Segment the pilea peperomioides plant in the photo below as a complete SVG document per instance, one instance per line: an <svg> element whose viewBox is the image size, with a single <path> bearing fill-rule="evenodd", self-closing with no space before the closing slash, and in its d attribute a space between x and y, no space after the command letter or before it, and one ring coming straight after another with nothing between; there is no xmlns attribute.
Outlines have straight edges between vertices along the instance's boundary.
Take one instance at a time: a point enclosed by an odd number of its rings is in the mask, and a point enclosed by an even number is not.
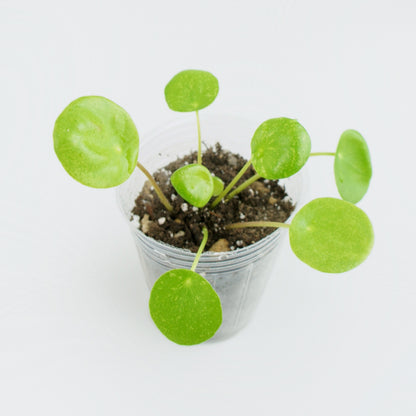
<svg viewBox="0 0 416 416"><path fill-rule="evenodd" d="M313 200L300 209L289 224L262 220L228 224L223 228L231 230L249 227L263 227L288 228L291 248L297 257L313 268L326 273L341 273L353 269L366 259L372 248L374 237L372 225L366 214L354 204L361 200L368 188L372 173L369 151L364 139L356 130L347 130L342 134L335 152L311 153L311 140L305 128L296 120L284 117L269 119L258 127L251 140L251 157L227 186L203 165L199 111L212 103L219 92L218 80L209 71L187 70L175 75L164 89L167 105L176 112L196 112L198 148L197 162L183 166L174 172L170 179L174 188L182 198L197 208L206 207L213 211L219 203L223 204L261 178L276 180L289 177L301 170L311 156L334 155L334 173L337 187L342 199L320 198ZM106 188L119 185L128 179L136 166L146 175L168 212L172 212L172 206L151 174L138 160L139 148L139 137L133 121L124 109L104 97L86 96L71 102L57 118L53 133L55 152L67 172L75 179L85 185L97 188ZM203 238L191 269L175 269L162 274L152 288L149 303L151 317L161 332L172 341L184 345L198 344L212 337L221 325L222 311L220 299L210 284L195 270L208 238L208 229L201 223ZM251 165L257 173L237 186L238 182Z"/></svg>

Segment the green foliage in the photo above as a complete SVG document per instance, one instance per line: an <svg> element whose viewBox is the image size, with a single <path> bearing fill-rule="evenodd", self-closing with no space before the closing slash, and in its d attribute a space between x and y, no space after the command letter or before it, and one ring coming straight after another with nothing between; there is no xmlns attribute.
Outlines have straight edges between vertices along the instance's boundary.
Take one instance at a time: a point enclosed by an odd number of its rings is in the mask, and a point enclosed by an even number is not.
<svg viewBox="0 0 416 416"><path fill-rule="evenodd" d="M305 205L295 216L290 226L283 223L259 221L228 225L224 228L232 229L253 226L289 227L290 244L296 256L310 266L322 272L339 273L350 270L362 263L371 251L374 239L373 228L366 214L353 204L361 200L368 188L372 173L369 151L366 142L360 134L353 130L347 130L341 135L335 155L334 170L338 190L343 200L332 198L318 198ZM234 190L229 196L261 177L273 180L290 177L302 168L310 156L311 142L308 133L298 121L284 117L267 120L257 128L251 142L251 158L224 191L224 182L211 174L201 163L201 138L198 111L211 104L219 92L218 80L209 72L197 70L186 70L175 75L165 88L165 96L168 106L173 110L181 112L196 111L198 131L198 164L185 165L172 174L171 183L179 195L190 204L200 208L205 206L213 195L218 196L212 207L216 205L233 187L252 163L257 173ZM106 188L121 184L131 175L137 163L139 138L135 125L126 111L113 102L103 97L88 96L79 98L68 105L56 120L53 135L55 152L67 172L78 181L91 187ZM151 292L149 303L150 314L157 327L169 340L182 345L193 345L206 341L214 335L222 323L222 311L220 299L207 280L194 271L208 239L208 230L203 226L203 238L191 270L177 269L166 272L157 280ZM169 211L174 211L156 183L152 182L162 202ZM142 171L150 178L150 173L138 162Z"/></svg>
<svg viewBox="0 0 416 416"><path fill-rule="evenodd" d="M180 112L190 112L199 110L204 108L211 104L215 99L219 90L219 86L217 78L207 71L195 70L186 70L179 73L172 78L165 88L165 95L166 101L170 109Z"/></svg>
<svg viewBox="0 0 416 416"><path fill-rule="evenodd" d="M334 170L337 188L340 194L343 199L352 203L356 203L360 201L367 191L372 174L372 169L369 150L365 140L360 133L354 130L347 130L341 136L336 151L334 165Z"/></svg>
<svg viewBox="0 0 416 416"><path fill-rule="evenodd" d="M333 198L318 198L305 205L295 216L289 228L290 245L297 257L310 266L322 272L339 273L352 269L362 263L367 257L373 245L374 237L372 225L366 214L359 208L348 202Z"/></svg>
<svg viewBox="0 0 416 416"><path fill-rule="evenodd" d="M177 344L186 345L198 344L207 340L213 336L222 323L222 311L220 299L207 280L194 271L183 269L175 269L164 273L156 282L152 289L149 302L150 314L157 327L166 337Z"/></svg>
<svg viewBox="0 0 416 416"><path fill-rule="evenodd" d="M261 124L255 132L251 142L252 163L257 173L262 177L273 180L284 178L291 176L300 170L309 158L311 147L311 143L310 138L307 132L300 123L292 119L282 117L278 118L270 119Z"/></svg>
<svg viewBox="0 0 416 416"><path fill-rule="evenodd" d="M224 183L219 177L215 176L213 178L214 191L213 189L213 196L217 196L223 191L224 187Z"/></svg>
<svg viewBox="0 0 416 416"><path fill-rule="evenodd" d="M95 96L85 96L77 99L69 104L63 111L56 120L53 135L55 152L66 171L75 179L85 185L96 188L107 188L121 184L130 176L134 169L137 161L139 146L139 137L135 125L126 111L115 103L103 97Z"/></svg>
<svg viewBox="0 0 416 416"><path fill-rule="evenodd" d="M171 183L180 196L189 203L199 208L205 206L212 196L214 189L214 181L212 175L206 167L198 164L190 164L176 170L171 177Z"/></svg>

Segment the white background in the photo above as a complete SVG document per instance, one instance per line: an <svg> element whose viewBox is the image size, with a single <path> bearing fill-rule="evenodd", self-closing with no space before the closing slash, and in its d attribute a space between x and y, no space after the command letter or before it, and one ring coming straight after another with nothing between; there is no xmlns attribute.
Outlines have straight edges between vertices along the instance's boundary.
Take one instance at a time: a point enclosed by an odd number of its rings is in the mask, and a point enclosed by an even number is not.
<svg viewBox="0 0 416 416"><path fill-rule="evenodd" d="M0 1L0 191L0 415L232 415L396 415L416 415L416 279L414 270L415 248L415 150L416 4L413 0L342 1L308 0L204 1ZM297 260L285 241L279 263L253 321L245 330L227 341L190 347L177 346L164 338L153 325L147 309L148 294L130 233L118 209L113 190L93 190L76 183L66 173L53 153L52 132L55 119L70 101L81 95L103 95L122 105L134 118L143 142L147 132L165 120L192 117L170 111L164 101L163 87L175 73L188 68L211 70L220 80L220 93L213 105L200 114L229 113L251 118L256 125L273 116L297 117L310 133L314 151L334 151L340 133L347 128L357 129L365 136L371 149L374 174L369 192L359 206L369 214L375 228L376 240L373 252L363 266L337 277L320 274ZM308 163L311 180L310 197L336 195L330 158L316 158Z"/></svg>

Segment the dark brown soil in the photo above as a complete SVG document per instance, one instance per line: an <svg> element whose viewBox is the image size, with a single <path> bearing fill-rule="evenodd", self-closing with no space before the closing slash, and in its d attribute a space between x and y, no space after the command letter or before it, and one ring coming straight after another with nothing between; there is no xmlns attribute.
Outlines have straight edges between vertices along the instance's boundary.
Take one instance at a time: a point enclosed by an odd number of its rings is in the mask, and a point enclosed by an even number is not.
<svg viewBox="0 0 416 416"><path fill-rule="evenodd" d="M162 204L150 184L146 182L140 194L136 200L136 205L132 212L132 219L140 219L139 227L146 235L174 246L188 249L196 253L202 239L201 230L204 224L208 228L209 236L205 251L228 251L244 247L260 240L275 230L274 228L247 228L235 230L225 230L224 226L231 223L262 220L284 222L290 215L294 208L292 202L278 182L260 179L227 202L221 202L212 211L209 207L210 203L199 209L188 204L176 193L169 180L171 173L185 164L196 163L197 156L194 152L169 164L164 168L154 173L154 177L164 193L171 202L174 209L173 213L169 213ZM239 155L225 150L218 144L213 148L208 148L203 154L203 164L214 174L223 180L226 185L230 182L247 161ZM256 173L251 167L240 180L239 184Z"/></svg>

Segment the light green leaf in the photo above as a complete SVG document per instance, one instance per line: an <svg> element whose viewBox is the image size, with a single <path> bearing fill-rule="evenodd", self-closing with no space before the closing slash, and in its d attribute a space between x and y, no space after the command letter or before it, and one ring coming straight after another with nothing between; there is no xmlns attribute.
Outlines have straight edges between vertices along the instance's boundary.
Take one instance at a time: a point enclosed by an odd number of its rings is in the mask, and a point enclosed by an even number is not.
<svg viewBox="0 0 416 416"><path fill-rule="evenodd" d="M217 78L209 72L198 70L186 70L179 73L172 78L165 88L165 96L167 104L172 110L180 112L187 112L196 111L204 108L211 104L215 99L219 90L219 86Z"/></svg>
<svg viewBox="0 0 416 416"><path fill-rule="evenodd" d="M371 223L367 216L361 209L350 203L339 199L331 198L318 198L305 205L294 217L289 229L290 242L292 249L298 258L310 266L322 272L339 273L352 269L362 263L368 256L372 248L374 240L374 235Z"/></svg>
<svg viewBox="0 0 416 416"><path fill-rule="evenodd" d="M171 183L180 196L189 203L200 208L206 205L212 196L214 189L214 183L212 175L207 168L202 165L196 164L190 164L176 170L171 177Z"/></svg>
<svg viewBox="0 0 416 416"><path fill-rule="evenodd" d="M340 194L343 199L352 203L358 203L363 197L368 189L372 174L372 169L369 150L366 142L359 132L352 130L347 130L341 136L337 148L334 163L334 170L337 188Z"/></svg>
<svg viewBox="0 0 416 416"><path fill-rule="evenodd" d="M217 196L223 191L224 187L224 183L219 177L215 176L213 178L214 191L213 189L213 196Z"/></svg>
<svg viewBox="0 0 416 416"><path fill-rule="evenodd" d="M261 124L255 132L251 142L252 163L257 173L264 178L273 180L284 178L291 176L300 170L309 158L311 146L310 138L307 132L300 123L293 119L281 117L268 120Z"/></svg>
<svg viewBox="0 0 416 416"><path fill-rule="evenodd" d="M103 97L95 96L85 96L77 99L69 104L63 111L56 120L53 134L55 151L58 158L67 172L75 179L85 185L96 188L107 188L121 184L130 176L136 165L139 147L139 137L135 125L126 111L115 103Z"/></svg>
<svg viewBox="0 0 416 416"><path fill-rule="evenodd" d="M175 269L164 273L156 282L152 289L149 302L150 314L155 324L166 337L177 344L186 345L194 345L206 341L214 335L222 323L222 310L220 300L218 296L207 280L194 271L183 269Z"/></svg>

